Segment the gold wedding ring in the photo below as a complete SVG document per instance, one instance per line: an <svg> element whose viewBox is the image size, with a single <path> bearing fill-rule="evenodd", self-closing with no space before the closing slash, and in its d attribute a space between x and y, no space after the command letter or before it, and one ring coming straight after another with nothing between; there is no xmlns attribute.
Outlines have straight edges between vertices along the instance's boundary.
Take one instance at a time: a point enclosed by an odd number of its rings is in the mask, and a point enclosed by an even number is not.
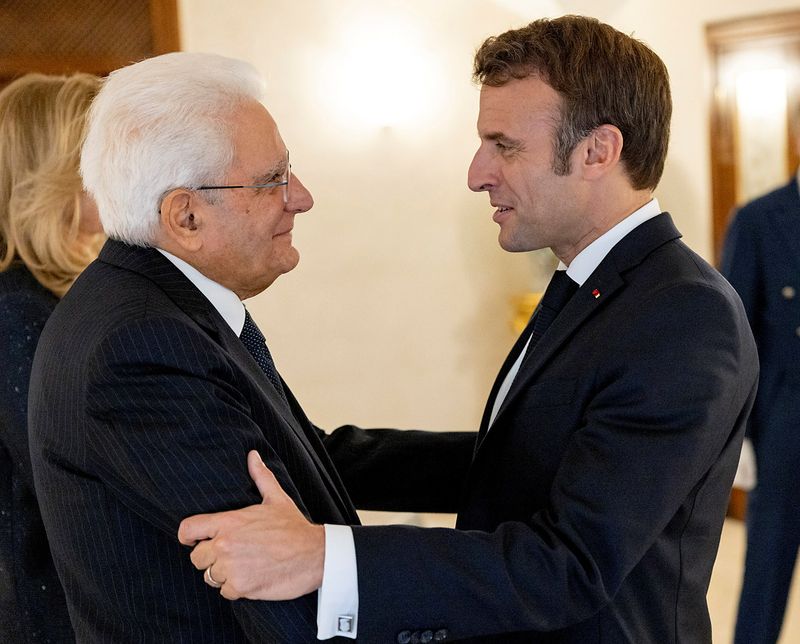
<svg viewBox="0 0 800 644"><path fill-rule="evenodd" d="M206 583L210 586L214 588L220 588L222 584L214 579L211 574L210 570L210 566L205 569L204 575L204 579Z"/></svg>

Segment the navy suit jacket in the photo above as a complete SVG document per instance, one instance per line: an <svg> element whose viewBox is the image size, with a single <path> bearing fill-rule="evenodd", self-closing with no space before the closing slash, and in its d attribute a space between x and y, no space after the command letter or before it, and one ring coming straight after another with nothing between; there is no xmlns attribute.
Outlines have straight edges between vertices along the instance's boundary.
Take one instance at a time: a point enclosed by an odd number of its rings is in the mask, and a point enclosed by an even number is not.
<svg viewBox="0 0 800 644"><path fill-rule="evenodd" d="M44 520L79 642L312 642L316 633L316 593L290 602L227 601L205 584L176 537L179 521L192 514L244 507L261 501L245 467L247 450L256 449L307 518L318 523L359 523L355 510L323 444L323 439L344 465L363 462L350 475L354 487L367 483L376 488L361 495L386 501L398 485L388 480L397 466L387 467L403 450L376 449L396 432L345 427L328 438L310 423L285 384L289 405L282 400L236 335L202 294L160 253L109 240L95 263L89 266L59 304L43 331L33 366L29 401L32 462ZM463 447L460 470L435 469L423 483L441 489L451 474L464 474L470 454ZM455 504L453 490L439 493L431 503L448 510ZM443 437L443 450L453 440Z"/></svg>
<svg viewBox="0 0 800 644"><path fill-rule="evenodd" d="M757 351L740 301L727 281L682 243L668 214L662 214L638 226L613 248L527 355L491 429L487 427L489 411L500 384L525 344L522 337L504 364L487 405L456 530L424 530L412 527L354 527L360 590L359 634L367 641L406 641L445 629L454 638L478 637L478 641L600 643L711 642L710 623L705 598L746 423L757 386Z"/></svg>
<svg viewBox="0 0 800 644"><path fill-rule="evenodd" d="M788 184L744 206L735 215L728 230L720 269L741 296L758 345L761 368L759 391L750 421L749 432L757 455L759 484L763 483L772 490L784 490L787 495L795 495L800 482L800 471L797 466L800 456L800 336L800 196L797 179L793 178Z"/></svg>

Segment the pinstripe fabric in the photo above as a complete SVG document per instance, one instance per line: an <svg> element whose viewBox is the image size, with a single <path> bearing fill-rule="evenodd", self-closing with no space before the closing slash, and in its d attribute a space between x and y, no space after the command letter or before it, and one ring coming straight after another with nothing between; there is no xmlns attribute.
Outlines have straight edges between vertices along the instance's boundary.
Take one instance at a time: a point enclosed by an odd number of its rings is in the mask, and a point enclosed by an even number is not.
<svg viewBox="0 0 800 644"><path fill-rule="evenodd" d="M310 595L291 602L227 602L204 583L176 538L178 524L185 516L254 504L261 500L246 471L246 451L255 448L304 513L315 522L358 523L356 513L315 431L284 383L287 399L282 399L236 336L194 286L159 253L110 241L58 306L42 334L32 373L30 399L31 450L36 484L56 566L65 587L71 618L80 642L314 642L317 596Z"/></svg>

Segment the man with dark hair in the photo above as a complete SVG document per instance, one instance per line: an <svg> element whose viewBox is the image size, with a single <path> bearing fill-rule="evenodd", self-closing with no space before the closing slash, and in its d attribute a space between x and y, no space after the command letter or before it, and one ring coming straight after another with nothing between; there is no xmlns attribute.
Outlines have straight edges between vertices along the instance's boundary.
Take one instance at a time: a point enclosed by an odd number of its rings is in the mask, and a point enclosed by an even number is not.
<svg viewBox="0 0 800 644"><path fill-rule="evenodd" d="M478 122L480 145L469 170L470 189L488 192L503 249L518 252L550 247L561 261L536 313L502 366L486 407L455 530L408 527L352 527L357 592L349 618L365 642L424 642L467 638L503 642L711 642L711 627L705 598L746 422L756 390L758 357L740 300L721 276L679 240L680 234L653 197L666 156L671 106L666 67L647 46L593 19L569 16L537 22L486 41L476 55L475 77L482 84ZM227 598L279 599L309 592L328 581L344 555L296 510L254 453L248 465L264 499L263 505L184 520L178 536L186 544L198 543L191 556L197 568L212 570Z"/></svg>

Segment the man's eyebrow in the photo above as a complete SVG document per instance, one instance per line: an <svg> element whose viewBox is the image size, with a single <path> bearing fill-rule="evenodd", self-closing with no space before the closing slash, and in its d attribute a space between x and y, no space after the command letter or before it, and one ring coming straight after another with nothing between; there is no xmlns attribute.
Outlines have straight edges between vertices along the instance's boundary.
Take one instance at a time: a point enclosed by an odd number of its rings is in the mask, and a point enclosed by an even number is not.
<svg viewBox="0 0 800 644"><path fill-rule="evenodd" d="M262 174L255 176L253 180L254 184L263 184L268 183L274 180L276 176L284 174L286 170L287 163L285 159L282 160L273 165L271 169L269 169Z"/></svg>
<svg viewBox="0 0 800 644"><path fill-rule="evenodd" d="M482 135L483 140L498 142L514 147L519 147L521 143L520 141L511 138L501 132L490 132Z"/></svg>

